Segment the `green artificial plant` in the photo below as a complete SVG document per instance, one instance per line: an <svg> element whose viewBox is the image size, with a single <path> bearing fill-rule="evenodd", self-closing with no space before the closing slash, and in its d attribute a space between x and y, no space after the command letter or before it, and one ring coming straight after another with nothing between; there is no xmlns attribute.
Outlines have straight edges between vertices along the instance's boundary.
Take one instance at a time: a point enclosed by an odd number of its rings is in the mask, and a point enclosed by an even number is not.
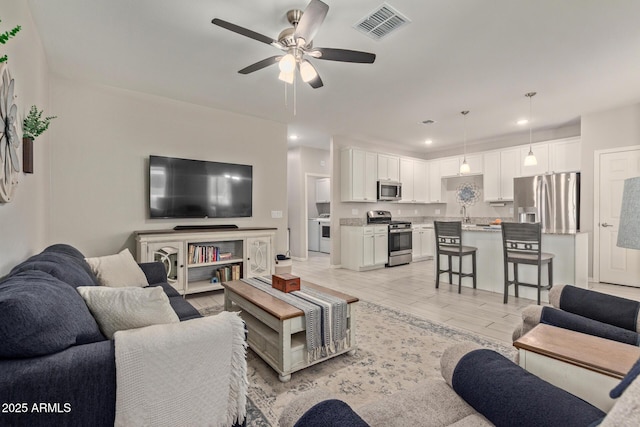
<svg viewBox="0 0 640 427"><path fill-rule="evenodd" d="M23 138L29 138L34 139L40 135L48 129L51 120L58 116L51 116L41 119L43 111L38 111L37 107L33 105L30 110L28 114L25 118L23 122Z"/></svg>
<svg viewBox="0 0 640 427"><path fill-rule="evenodd" d="M6 44L9 39L12 38L21 30L21 26L18 25L9 31L3 32L5 33L0 33L0 44ZM6 54L2 56L0 58L0 63L7 61L7 56ZM2 22L1 19L0 22Z"/></svg>

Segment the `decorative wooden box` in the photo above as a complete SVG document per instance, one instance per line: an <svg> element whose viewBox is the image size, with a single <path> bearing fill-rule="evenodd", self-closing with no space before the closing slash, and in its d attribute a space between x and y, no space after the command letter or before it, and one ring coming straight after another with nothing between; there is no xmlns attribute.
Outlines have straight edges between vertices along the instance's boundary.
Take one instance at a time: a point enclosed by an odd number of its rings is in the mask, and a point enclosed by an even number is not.
<svg viewBox="0 0 640 427"><path fill-rule="evenodd" d="M272 275L272 287L281 291L287 293L300 290L300 278L291 274L285 274L276 274Z"/></svg>

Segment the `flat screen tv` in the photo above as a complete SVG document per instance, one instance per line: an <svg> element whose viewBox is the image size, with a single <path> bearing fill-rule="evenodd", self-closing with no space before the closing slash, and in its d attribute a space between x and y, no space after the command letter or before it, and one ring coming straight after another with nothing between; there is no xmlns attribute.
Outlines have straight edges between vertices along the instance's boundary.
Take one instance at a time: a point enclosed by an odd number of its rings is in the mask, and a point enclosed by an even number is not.
<svg viewBox="0 0 640 427"><path fill-rule="evenodd" d="M252 166L226 163L165 157L151 155L149 159L149 198L150 218L231 218L252 216Z"/></svg>

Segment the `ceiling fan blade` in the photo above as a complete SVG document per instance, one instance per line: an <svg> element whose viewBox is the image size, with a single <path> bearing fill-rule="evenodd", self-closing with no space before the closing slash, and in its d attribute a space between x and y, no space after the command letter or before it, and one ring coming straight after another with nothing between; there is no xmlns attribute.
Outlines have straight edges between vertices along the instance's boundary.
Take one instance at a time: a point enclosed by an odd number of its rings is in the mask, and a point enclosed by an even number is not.
<svg viewBox="0 0 640 427"><path fill-rule="evenodd" d="M238 73L243 74L248 74L259 70L276 63L282 58L282 54L277 56L269 57L246 67L238 71Z"/></svg>
<svg viewBox="0 0 640 427"><path fill-rule="evenodd" d="M372 53L344 49L324 48L317 48L306 53L318 59L346 62L359 63L372 63L375 61L376 55Z"/></svg>
<svg viewBox="0 0 640 427"><path fill-rule="evenodd" d="M315 89L323 87L323 83L322 80L318 74L315 78L308 82L308 83L311 87Z"/></svg>
<svg viewBox="0 0 640 427"><path fill-rule="evenodd" d="M329 6L320 0L311 0L303 12L302 17L296 27L295 34L296 38L301 38L305 40L305 44L307 45L312 41L324 20L328 12Z"/></svg>
<svg viewBox="0 0 640 427"><path fill-rule="evenodd" d="M279 43L275 40L271 38L256 32L217 18L212 19L212 24L216 25L239 34L261 42L279 47Z"/></svg>

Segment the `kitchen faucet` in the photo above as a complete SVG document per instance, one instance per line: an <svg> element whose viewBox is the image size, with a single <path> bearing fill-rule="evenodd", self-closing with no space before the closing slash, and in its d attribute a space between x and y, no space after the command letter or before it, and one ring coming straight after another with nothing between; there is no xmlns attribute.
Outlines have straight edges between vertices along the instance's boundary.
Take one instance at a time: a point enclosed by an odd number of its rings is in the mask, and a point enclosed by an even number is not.
<svg viewBox="0 0 640 427"><path fill-rule="evenodd" d="M463 205L461 209L461 213L463 216L463 222L466 224L470 223L470 219L467 214L467 210L465 205Z"/></svg>

